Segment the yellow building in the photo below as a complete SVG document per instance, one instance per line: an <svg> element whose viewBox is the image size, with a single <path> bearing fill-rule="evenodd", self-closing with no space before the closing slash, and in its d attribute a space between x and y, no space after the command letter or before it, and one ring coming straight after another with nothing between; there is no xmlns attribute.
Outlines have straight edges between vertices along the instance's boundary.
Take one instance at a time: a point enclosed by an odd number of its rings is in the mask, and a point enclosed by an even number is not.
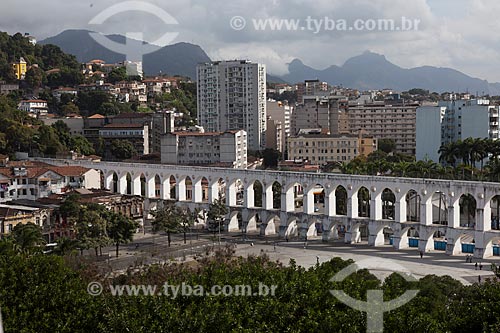
<svg viewBox="0 0 500 333"><path fill-rule="evenodd" d="M18 60L20 61L15 63L14 62L13 67L15 71L15 74L18 80L23 80L27 71L27 64L25 60L22 57Z"/></svg>

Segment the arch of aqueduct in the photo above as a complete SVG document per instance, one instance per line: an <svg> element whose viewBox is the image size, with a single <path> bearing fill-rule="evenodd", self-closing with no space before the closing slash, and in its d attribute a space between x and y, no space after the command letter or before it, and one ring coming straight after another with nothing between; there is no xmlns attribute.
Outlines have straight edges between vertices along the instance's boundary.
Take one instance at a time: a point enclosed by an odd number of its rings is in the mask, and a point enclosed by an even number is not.
<svg viewBox="0 0 500 333"><path fill-rule="evenodd" d="M383 234L391 231L393 248L400 249L409 247L409 237L417 241L419 249L424 252L434 249L434 241L438 236L445 245L446 253L452 255L462 252L462 242L474 243L474 255L477 259L493 256L493 244L500 239L498 222L500 195L500 184L443 180L348 175L212 168L152 164L78 161L42 159L43 162L58 165L77 165L100 170L104 188L125 194L144 195L148 204L161 200L173 200L192 209L197 207L207 209L210 202L223 197L230 208L225 227L228 232L243 230L247 232L259 230L262 235L278 234L282 237L306 239L317 234L319 229L324 242L339 237L339 231L346 243L359 243L362 236L367 236L369 245L374 246L384 245L388 238ZM257 207L256 182L261 190Z"/></svg>

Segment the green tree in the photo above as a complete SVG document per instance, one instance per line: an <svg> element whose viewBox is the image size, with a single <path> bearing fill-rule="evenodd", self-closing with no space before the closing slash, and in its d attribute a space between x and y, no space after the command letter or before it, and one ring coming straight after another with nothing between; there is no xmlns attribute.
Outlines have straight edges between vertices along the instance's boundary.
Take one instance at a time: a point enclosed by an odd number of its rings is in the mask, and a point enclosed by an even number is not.
<svg viewBox="0 0 500 333"><path fill-rule="evenodd" d="M49 126L42 125L38 130L38 139L36 141L41 152L46 155L53 156L60 152L67 150L67 149L61 142L57 134L57 133L53 127Z"/></svg>
<svg viewBox="0 0 500 333"><path fill-rule="evenodd" d="M77 247L79 242L75 239L70 238L66 237L62 237L57 239L57 245L54 250L54 253L58 255L64 256L69 253L73 252Z"/></svg>
<svg viewBox="0 0 500 333"><path fill-rule="evenodd" d="M183 210L176 206L175 202L169 201L165 203L163 207L152 213L154 220L152 221L153 231L155 232L162 231L167 233L168 244L169 248L171 244L171 233L177 233L180 229L182 224L185 223L185 215Z"/></svg>
<svg viewBox="0 0 500 333"><path fill-rule="evenodd" d="M85 115L90 116L96 114L101 107L105 103L110 103L110 95L105 92L99 91L92 91L90 92L79 92L76 100L76 104L81 112Z"/></svg>
<svg viewBox="0 0 500 333"><path fill-rule="evenodd" d="M37 251L41 251L41 246L45 243L44 239L42 235L42 231L40 227L32 223L26 224L17 224L12 230L12 235L15 247L19 250L18 251L24 254L29 254Z"/></svg>
<svg viewBox="0 0 500 333"><path fill-rule="evenodd" d="M64 199L59 208L59 211L62 216L69 224L73 225L77 221L80 216L81 207L80 200L80 195L76 192L71 193Z"/></svg>
<svg viewBox="0 0 500 333"><path fill-rule="evenodd" d="M33 66L27 71L25 76L25 80L29 85L32 89L39 89L42 85L46 83L46 78L45 73L42 69Z"/></svg>
<svg viewBox="0 0 500 333"><path fill-rule="evenodd" d="M139 224L135 221L121 214L116 213L112 212L108 212L107 217L107 229L108 237L112 240L116 247L116 257L120 256L119 255L119 244L126 244L132 241L136 230L138 228Z"/></svg>
<svg viewBox="0 0 500 333"><path fill-rule="evenodd" d="M102 215L102 208L97 205L87 205L81 207L78 221L76 224L76 236L82 248L89 249L94 248L96 256L98 256L98 249L109 244L110 243L107 232L107 222Z"/></svg>
<svg viewBox="0 0 500 333"><path fill-rule="evenodd" d="M278 162L281 158L281 154L279 151L272 149L269 148L264 150L262 154L263 158L263 163L265 168L277 168L278 166Z"/></svg>
<svg viewBox="0 0 500 333"><path fill-rule="evenodd" d="M108 74L107 81L113 84L115 84L120 81L126 81L128 77L127 74L126 68L124 67L119 67L115 68Z"/></svg>
<svg viewBox="0 0 500 333"><path fill-rule="evenodd" d="M392 139L379 139L378 142L378 149L388 154L394 152L396 148L396 144L394 140Z"/></svg>
<svg viewBox="0 0 500 333"><path fill-rule="evenodd" d="M79 114L80 111L78 107L72 102L70 102L61 107L61 111L62 115L66 116L70 114Z"/></svg>
<svg viewBox="0 0 500 333"><path fill-rule="evenodd" d="M183 241L185 245L187 242L187 238L186 236L188 231L190 231L193 226L194 226L200 215L200 209L197 208L192 212L185 210L182 211L183 216L182 221L180 225L180 229L183 233Z"/></svg>
<svg viewBox="0 0 500 333"><path fill-rule="evenodd" d="M131 142L127 140L113 140L111 146L111 152L114 157L121 160L128 159L129 159L134 156L137 155L137 150L136 152L135 148Z"/></svg>
<svg viewBox="0 0 500 333"><path fill-rule="evenodd" d="M71 140L69 148L74 151L84 155L90 155L95 154L95 151L91 143L84 137L80 135L76 135L71 137Z"/></svg>
<svg viewBox="0 0 500 333"><path fill-rule="evenodd" d="M225 216L229 213L228 207L220 200L216 199L213 203L210 204L207 216L208 217L209 229L216 231L217 229L219 232L224 225Z"/></svg>

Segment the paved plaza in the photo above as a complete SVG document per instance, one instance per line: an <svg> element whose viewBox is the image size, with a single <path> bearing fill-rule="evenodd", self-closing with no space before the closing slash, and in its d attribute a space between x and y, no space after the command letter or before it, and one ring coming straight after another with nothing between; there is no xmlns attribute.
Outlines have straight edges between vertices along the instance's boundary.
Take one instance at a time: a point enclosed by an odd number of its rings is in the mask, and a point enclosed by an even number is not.
<svg viewBox="0 0 500 333"><path fill-rule="evenodd" d="M345 260L350 259L357 261L373 258L382 258L390 260L405 268L417 278L421 278L427 275L449 276L467 285L478 281L478 276L481 275L482 282L489 277L495 277L490 269L491 263L500 264L500 258L479 261L475 260L471 263L466 263L466 255L458 256L448 256L444 252L434 251L425 254L421 260L418 249L400 250L396 251L390 246L386 246L374 248L367 245L347 245L340 243L324 243L320 241L302 242L291 242L279 241L275 243L265 244L255 241L252 247L251 240L237 245L237 255L244 256L266 253L272 260L278 260L287 265L292 257L298 265L307 268L314 266L319 258L320 264L336 257L340 257ZM390 267L384 272L370 271L378 277L382 278L392 273ZM483 270L475 269L475 261L482 264Z"/></svg>

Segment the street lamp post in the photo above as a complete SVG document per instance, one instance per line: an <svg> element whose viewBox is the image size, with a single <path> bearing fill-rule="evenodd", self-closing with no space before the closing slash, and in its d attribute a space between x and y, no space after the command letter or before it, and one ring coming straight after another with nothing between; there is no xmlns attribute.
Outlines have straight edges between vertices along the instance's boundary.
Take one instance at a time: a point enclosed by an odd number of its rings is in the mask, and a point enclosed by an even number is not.
<svg viewBox="0 0 500 333"><path fill-rule="evenodd" d="M219 217L218 230L218 241L220 247L221 244L221 220Z"/></svg>

